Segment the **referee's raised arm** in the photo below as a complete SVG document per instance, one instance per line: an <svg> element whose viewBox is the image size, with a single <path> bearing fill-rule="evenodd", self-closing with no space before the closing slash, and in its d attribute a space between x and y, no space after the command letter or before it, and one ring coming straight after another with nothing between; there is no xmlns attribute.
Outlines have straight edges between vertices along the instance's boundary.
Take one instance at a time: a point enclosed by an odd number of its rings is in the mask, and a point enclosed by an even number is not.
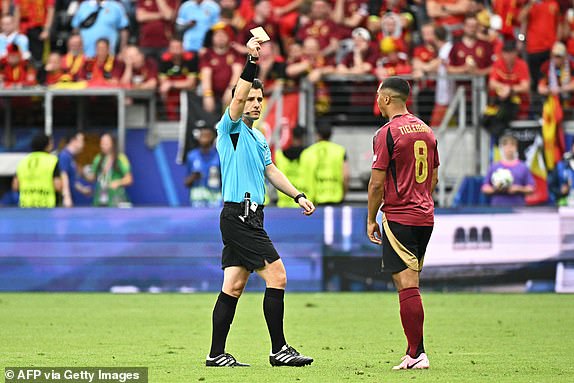
<svg viewBox="0 0 574 383"><path fill-rule="evenodd" d="M235 121L239 120L243 116L244 107L256 74L257 65L257 61L259 58L259 52L261 40L257 37L253 37L247 42L246 46L248 51L247 61L235 89L229 108L229 113L232 120Z"/></svg>

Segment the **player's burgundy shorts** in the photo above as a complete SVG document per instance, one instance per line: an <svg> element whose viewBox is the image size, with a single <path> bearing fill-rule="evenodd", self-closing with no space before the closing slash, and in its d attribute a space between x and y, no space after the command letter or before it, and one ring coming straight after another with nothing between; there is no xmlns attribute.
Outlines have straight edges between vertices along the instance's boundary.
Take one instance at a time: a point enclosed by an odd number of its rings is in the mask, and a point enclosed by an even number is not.
<svg viewBox="0 0 574 383"><path fill-rule="evenodd" d="M252 271L265 267L265 261L272 263L280 258L274 246L263 227L264 215L262 205L258 206L255 212L251 211L247 219L243 221L238 217L244 214L242 204L229 202L225 202L220 217L220 228L224 247L222 253L222 268L233 266L244 266L248 271Z"/></svg>
<svg viewBox="0 0 574 383"><path fill-rule="evenodd" d="M395 222L389 221L383 218L382 245L383 254L382 259L382 268L383 272L397 273L408 268L419 272L422 270L425 252L433 230L433 226L415 226L405 225Z"/></svg>

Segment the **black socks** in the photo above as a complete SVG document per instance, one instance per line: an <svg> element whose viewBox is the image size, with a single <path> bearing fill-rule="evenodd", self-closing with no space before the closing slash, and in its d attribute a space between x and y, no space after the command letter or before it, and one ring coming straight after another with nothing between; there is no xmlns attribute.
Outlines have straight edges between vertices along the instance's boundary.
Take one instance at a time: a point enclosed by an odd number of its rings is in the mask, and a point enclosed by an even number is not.
<svg viewBox="0 0 574 383"><path fill-rule="evenodd" d="M284 298L285 290L272 288L268 287L265 292L263 304L263 309L272 344L272 353L274 354L280 351L281 349L286 343L283 330L284 304Z"/></svg>
<svg viewBox="0 0 574 383"><path fill-rule="evenodd" d="M209 356L212 358L224 353L226 339L230 329L230 326L233 320L236 309L238 298L228 295L223 292L220 292L217 301L213 310L212 321L212 339L211 350Z"/></svg>

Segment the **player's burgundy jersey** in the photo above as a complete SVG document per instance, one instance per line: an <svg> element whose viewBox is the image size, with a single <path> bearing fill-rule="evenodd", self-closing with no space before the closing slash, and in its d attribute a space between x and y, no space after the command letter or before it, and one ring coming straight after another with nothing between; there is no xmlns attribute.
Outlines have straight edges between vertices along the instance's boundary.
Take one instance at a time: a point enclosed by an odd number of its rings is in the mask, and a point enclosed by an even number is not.
<svg viewBox="0 0 574 383"><path fill-rule="evenodd" d="M387 219L404 225L423 226L432 226L434 222L434 204L431 192L433 170L439 166L439 159L436 139L433 132L423 121L411 114L406 114L395 117L376 132L373 142L373 148L374 154L372 168L386 171L386 176L384 190L384 202L382 209Z"/></svg>

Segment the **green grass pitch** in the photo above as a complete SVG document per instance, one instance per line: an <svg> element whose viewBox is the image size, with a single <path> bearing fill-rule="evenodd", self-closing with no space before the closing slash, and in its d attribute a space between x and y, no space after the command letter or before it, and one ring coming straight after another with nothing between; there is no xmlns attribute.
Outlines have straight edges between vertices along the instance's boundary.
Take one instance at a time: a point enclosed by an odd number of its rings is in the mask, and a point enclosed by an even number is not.
<svg viewBox="0 0 574 383"><path fill-rule="evenodd" d="M241 298L226 348L241 361L253 364L251 368L221 369L204 367L204 359L209 349L212 308L217 294L141 294L137 295L15 293L0 295L0 350L2 369L7 366L29 367L140 366L149 367L151 382L274 382L574 382L574 295L457 294L423 293L426 312L425 341L431 364L429 371L391 371L391 367L399 362L406 345L399 319L397 295L390 293L348 293L286 294L286 339L301 352L316 358L312 366L301 368L273 368L268 364L269 340L262 312L262 293L247 293Z"/></svg>

